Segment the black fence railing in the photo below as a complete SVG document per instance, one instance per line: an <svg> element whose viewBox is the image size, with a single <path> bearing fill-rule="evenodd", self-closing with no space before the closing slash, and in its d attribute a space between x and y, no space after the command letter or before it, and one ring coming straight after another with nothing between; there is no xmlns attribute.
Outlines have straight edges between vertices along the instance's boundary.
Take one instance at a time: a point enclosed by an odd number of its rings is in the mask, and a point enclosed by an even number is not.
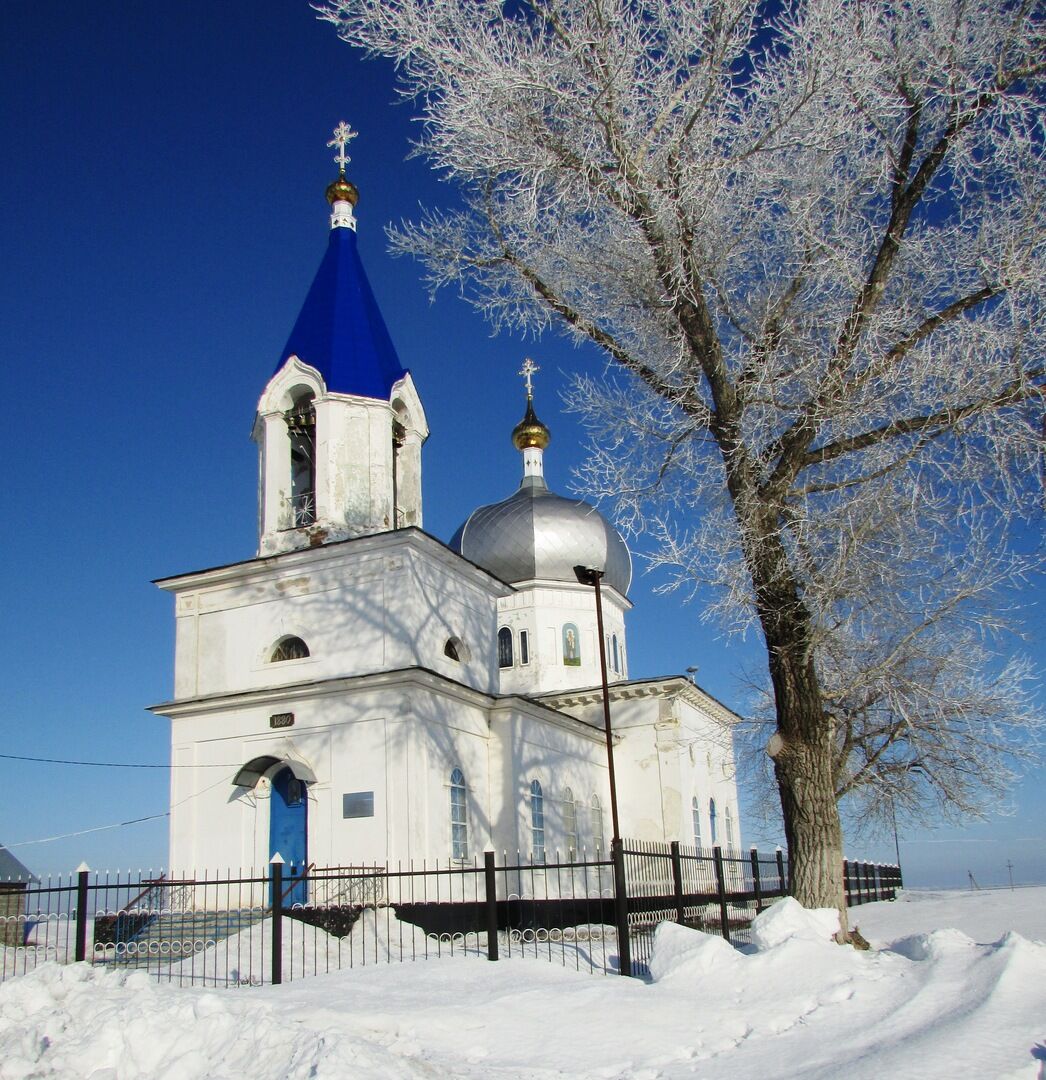
<svg viewBox="0 0 1046 1080"><path fill-rule="evenodd" d="M787 864L781 851L769 854L625 841L609 854L537 861L486 852L482 862L312 868L293 875L280 865L236 876L111 875L85 871L57 880L0 885L5 897L17 888L19 901L5 906L0 980L23 974L45 960L145 969L159 979L181 984L251 986L288 981L344 968L441 957L484 956L493 961L531 956L592 972L646 975L657 924L670 920L744 943L755 915L787 892ZM848 904L892 898L901 886L900 869L847 861L844 868Z"/></svg>

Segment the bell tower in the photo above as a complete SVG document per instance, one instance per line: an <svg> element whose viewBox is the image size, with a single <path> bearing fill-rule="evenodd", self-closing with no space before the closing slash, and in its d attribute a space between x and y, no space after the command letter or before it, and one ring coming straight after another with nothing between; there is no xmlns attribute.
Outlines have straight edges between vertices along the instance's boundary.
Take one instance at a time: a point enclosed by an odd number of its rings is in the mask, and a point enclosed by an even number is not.
<svg viewBox="0 0 1046 1080"><path fill-rule="evenodd" d="M274 374L260 398L252 436L259 447L259 556L263 556L392 529L422 525L421 446L429 434L424 411L409 372L402 367L364 271L357 247L355 208L359 190L346 177L346 145L357 134L342 121L328 145L337 148L338 177L325 191L331 210L328 246Z"/></svg>

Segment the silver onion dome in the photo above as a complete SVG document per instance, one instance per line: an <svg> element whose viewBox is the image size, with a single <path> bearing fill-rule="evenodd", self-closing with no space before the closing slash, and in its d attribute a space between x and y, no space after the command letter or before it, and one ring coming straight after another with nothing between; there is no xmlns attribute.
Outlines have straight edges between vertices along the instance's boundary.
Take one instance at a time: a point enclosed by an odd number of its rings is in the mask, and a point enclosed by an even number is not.
<svg viewBox="0 0 1046 1080"><path fill-rule="evenodd" d="M622 537L596 509L583 501L564 498L549 491L542 476L525 476L520 488L508 499L476 509L457 531L449 544L452 549L506 582L513 583L534 579L576 582L574 567L580 565L605 569L603 583L613 587L623 596L627 595L632 571L630 554Z"/></svg>

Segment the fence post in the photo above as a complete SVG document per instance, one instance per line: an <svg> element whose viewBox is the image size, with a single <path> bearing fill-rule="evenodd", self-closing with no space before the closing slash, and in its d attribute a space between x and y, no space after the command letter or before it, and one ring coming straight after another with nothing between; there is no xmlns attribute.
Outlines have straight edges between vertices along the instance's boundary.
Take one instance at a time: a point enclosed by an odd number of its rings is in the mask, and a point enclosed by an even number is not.
<svg viewBox="0 0 1046 1080"><path fill-rule="evenodd" d="M850 864L844 857L843 862L843 878L845 905L848 907L853 906L851 892Z"/></svg>
<svg viewBox="0 0 1046 1080"><path fill-rule="evenodd" d="M780 891L778 895L788 895L788 886L785 875L783 852L779 845L776 849L776 858L779 880L779 885Z"/></svg>
<svg viewBox="0 0 1046 1080"><path fill-rule="evenodd" d="M724 939L729 943L730 935L728 923L728 911L724 868L721 847L716 844L713 849L713 853L721 918L721 932Z"/></svg>
<svg viewBox="0 0 1046 1080"><path fill-rule="evenodd" d="M282 935L283 881L283 859L277 852L271 860L272 874L271 880L272 894L271 912L272 928L271 984L276 985L282 984Z"/></svg>
<svg viewBox="0 0 1046 1080"><path fill-rule="evenodd" d="M761 913L762 909L762 899L759 860L758 852L757 848L753 846L750 850L750 857L754 894L757 914Z"/></svg>
<svg viewBox="0 0 1046 1080"><path fill-rule="evenodd" d="M628 921L628 902L626 888L623 842L619 837L612 840L612 853L615 887L615 918L617 930L619 962L619 974L627 976L631 976L630 943Z"/></svg>
<svg viewBox="0 0 1046 1080"><path fill-rule="evenodd" d="M89 867L83 861L78 868L75 939L75 962L83 962L86 958L86 941L88 894L88 879Z"/></svg>
<svg viewBox="0 0 1046 1080"><path fill-rule="evenodd" d="M495 855L494 851L484 851L485 905L488 946L488 960L496 962L499 958L498 925L496 892Z"/></svg>
<svg viewBox="0 0 1046 1080"><path fill-rule="evenodd" d="M682 925L685 921L685 917L683 897L682 874L680 850L680 842L672 841L670 845L675 904L678 923Z"/></svg>

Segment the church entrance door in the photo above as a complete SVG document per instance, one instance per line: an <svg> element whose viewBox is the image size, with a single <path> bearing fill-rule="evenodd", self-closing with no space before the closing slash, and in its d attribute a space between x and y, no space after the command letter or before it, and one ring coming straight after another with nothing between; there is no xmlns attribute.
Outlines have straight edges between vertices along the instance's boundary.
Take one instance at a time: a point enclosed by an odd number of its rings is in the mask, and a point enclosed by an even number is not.
<svg viewBox="0 0 1046 1080"><path fill-rule="evenodd" d="M307 862L307 808L308 802L305 782L297 778L289 767L284 767L271 778L269 858L278 852L284 860L284 905L303 904L307 901L308 883L304 879ZM299 879L297 884L290 888L292 879Z"/></svg>

